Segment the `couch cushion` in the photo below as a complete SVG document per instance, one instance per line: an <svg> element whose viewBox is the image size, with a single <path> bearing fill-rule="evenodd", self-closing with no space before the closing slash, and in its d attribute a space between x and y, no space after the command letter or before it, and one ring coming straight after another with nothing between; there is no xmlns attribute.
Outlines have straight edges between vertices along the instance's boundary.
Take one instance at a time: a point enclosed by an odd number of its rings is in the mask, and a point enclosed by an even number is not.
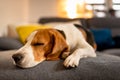
<svg viewBox="0 0 120 80"><path fill-rule="evenodd" d="M17 39L6 37L0 37L0 50L7 50L18 49L24 45Z"/></svg>
<svg viewBox="0 0 120 80"><path fill-rule="evenodd" d="M16 25L12 24L8 24L7 29L7 36L6 37L14 38L19 39L16 29Z"/></svg>
<svg viewBox="0 0 120 80"><path fill-rule="evenodd" d="M116 35L118 36L114 36L113 39L115 42L115 48L120 48L120 35Z"/></svg>
<svg viewBox="0 0 120 80"><path fill-rule="evenodd" d="M36 30L39 29L51 28L49 26L37 25L20 25L22 26L18 26L16 29L20 38L20 39L24 44L26 39L31 33L32 32Z"/></svg>
<svg viewBox="0 0 120 80"><path fill-rule="evenodd" d="M114 47L115 43L113 39L112 40L111 30L109 29L91 29L92 32L94 36L95 40L95 43L96 41L98 48L97 46L97 50L102 50Z"/></svg>
<svg viewBox="0 0 120 80"><path fill-rule="evenodd" d="M41 63L35 67L27 69L21 69L17 67L14 65L13 64L11 56L14 52L15 51L12 51L8 52L0 52L0 80L120 80L120 73L119 69L120 67L120 57L114 56L103 54L98 54L96 58L91 58L81 59L79 66L75 68L70 68L68 69L63 66L63 60L53 61L45 61Z"/></svg>
<svg viewBox="0 0 120 80"><path fill-rule="evenodd" d="M110 18L95 18L87 19L86 22L88 27L93 28L107 28L111 29L112 33L112 37L113 36L119 35L120 29L120 18L112 17Z"/></svg>
<svg viewBox="0 0 120 80"><path fill-rule="evenodd" d="M112 55L119 56L120 58L120 48L114 48L112 49L108 49L103 51L103 53L109 54Z"/></svg>

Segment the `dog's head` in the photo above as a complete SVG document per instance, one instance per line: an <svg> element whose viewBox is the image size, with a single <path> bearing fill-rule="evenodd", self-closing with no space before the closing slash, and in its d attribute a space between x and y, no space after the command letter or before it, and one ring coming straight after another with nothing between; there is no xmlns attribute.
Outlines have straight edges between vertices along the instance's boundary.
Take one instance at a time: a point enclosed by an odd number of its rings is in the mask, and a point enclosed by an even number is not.
<svg viewBox="0 0 120 80"><path fill-rule="evenodd" d="M65 40L65 39L57 30L53 29L42 29L32 32L26 40L26 44L21 48L17 51L16 52L12 57L16 65L23 68L27 68L32 67L45 60L58 60L63 52L68 52L69 50L69 48Z"/></svg>

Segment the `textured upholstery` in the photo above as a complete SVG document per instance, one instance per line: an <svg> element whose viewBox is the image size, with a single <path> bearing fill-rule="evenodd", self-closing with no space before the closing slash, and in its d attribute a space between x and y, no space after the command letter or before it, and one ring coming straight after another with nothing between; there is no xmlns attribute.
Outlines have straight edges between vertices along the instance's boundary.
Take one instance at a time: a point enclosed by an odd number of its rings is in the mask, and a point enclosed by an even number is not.
<svg viewBox="0 0 120 80"><path fill-rule="evenodd" d="M81 59L79 66L76 68L70 68L68 69L63 66L63 60L53 61L45 61L35 67L27 69L22 69L15 66L12 61L11 56L14 52L15 51L9 51L7 52L0 52L0 80L120 80L120 57L116 56L109 55L103 54L98 54L98 57L94 58L91 58Z"/></svg>

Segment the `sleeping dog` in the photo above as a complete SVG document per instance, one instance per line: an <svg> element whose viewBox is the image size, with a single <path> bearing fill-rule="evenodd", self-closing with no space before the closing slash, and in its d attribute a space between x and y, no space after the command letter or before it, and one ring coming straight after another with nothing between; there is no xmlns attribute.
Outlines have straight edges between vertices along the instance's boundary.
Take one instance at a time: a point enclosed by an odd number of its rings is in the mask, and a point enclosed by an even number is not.
<svg viewBox="0 0 120 80"><path fill-rule="evenodd" d="M96 49L95 43L91 34L88 30L85 29L80 27L78 30L75 26L79 27L78 26L80 25L66 24L64 25L60 25L56 26L53 28L42 29L36 30L31 33L26 40L26 42L24 46L18 50L16 52L12 57L16 65L22 68L29 68L35 66L40 63L44 61L45 60L60 60L58 59L63 58L65 59L63 64L64 64L65 67L77 67L81 58L92 57L96 57L95 49Z"/></svg>

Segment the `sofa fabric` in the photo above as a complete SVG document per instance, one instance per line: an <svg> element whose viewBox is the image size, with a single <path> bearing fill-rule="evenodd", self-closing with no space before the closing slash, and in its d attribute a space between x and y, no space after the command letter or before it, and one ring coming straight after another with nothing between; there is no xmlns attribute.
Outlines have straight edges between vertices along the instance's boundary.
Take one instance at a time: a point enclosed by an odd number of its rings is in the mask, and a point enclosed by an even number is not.
<svg viewBox="0 0 120 80"><path fill-rule="evenodd" d="M93 32L94 39L97 45L97 50L99 51L112 48L115 47L115 39L114 41L111 34L111 30L109 29L91 29L92 34Z"/></svg>
<svg viewBox="0 0 120 80"><path fill-rule="evenodd" d="M18 49L23 46L23 45L19 39L6 37L0 37L0 50L9 50Z"/></svg>
<svg viewBox="0 0 120 80"><path fill-rule="evenodd" d="M120 18L114 18L116 17L112 18L95 18L87 19L86 22L87 27L92 28L99 28L97 29L103 28L101 29L106 28L111 29L112 33L112 36L120 35Z"/></svg>
<svg viewBox="0 0 120 80"><path fill-rule="evenodd" d="M11 56L15 51L9 51L7 52L0 52L0 80L120 80L120 69L119 71L120 65L120 57L116 56L110 55L105 54L97 53L97 57L95 58L85 58L80 60L80 63L78 67L74 68L68 68L68 69L63 66L63 60L53 61L45 61L41 63L35 67L27 69L22 69L17 67L13 64Z"/></svg>

